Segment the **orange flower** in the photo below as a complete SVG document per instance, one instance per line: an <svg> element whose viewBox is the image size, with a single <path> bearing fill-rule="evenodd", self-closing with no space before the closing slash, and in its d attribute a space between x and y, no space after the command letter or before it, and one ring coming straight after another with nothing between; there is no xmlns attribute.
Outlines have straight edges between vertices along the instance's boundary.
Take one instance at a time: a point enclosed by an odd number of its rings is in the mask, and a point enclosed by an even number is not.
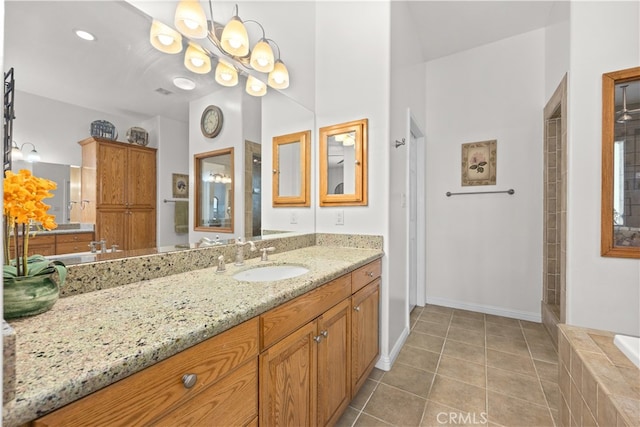
<svg viewBox="0 0 640 427"><path fill-rule="evenodd" d="M46 179L33 176L30 171L22 169L17 173L6 171L3 183L4 191L4 198L3 211L5 224L5 264L9 264L9 250L8 241L12 230L17 246L18 240L23 240L21 247L24 251L21 257L22 265L26 267L26 256L29 236L29 226L34 225L50 231L56 228L55 216L47 213L50 207L42 201L54 195L49 191L58 188L55 182ZM27 275L26 268L18 271L18 275ZM21 233L26 230L18 230L18 225L24 225L27 232ZM20 261L16 259L18 266Z"/></svg>

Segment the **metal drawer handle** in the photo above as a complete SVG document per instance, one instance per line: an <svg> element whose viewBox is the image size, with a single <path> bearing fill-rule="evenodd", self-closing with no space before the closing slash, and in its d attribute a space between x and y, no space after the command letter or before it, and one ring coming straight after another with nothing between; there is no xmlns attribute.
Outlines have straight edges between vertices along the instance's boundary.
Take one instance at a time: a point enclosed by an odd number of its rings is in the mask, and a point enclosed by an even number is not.
<svg viewBox="0 0 640 427"><path fill-rule="evenodd" d="M195 374L187 374L183 375L182 380L184 387L188 389L192 388L196 383L197 381L197 375Z"/></svg>

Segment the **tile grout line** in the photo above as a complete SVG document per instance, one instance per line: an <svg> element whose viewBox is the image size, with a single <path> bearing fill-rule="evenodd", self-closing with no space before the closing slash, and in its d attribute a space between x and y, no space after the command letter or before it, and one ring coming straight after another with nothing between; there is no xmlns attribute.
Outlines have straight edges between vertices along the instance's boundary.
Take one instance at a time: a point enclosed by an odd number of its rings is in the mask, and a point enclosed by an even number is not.
<svg viewBox="0 0 640 427"><path fill-rule="evenodd" d="M556 422L553 416L550 405L539 375L538 371L538 367L537 367L529 344L529 340L527 339L527 335L521 322L519 320L520 327L525 340L531 361L533 365L537 380L538 380L538 384L541 390L546 403L546 407L552 422L554 426L556 426Z"/></svg>

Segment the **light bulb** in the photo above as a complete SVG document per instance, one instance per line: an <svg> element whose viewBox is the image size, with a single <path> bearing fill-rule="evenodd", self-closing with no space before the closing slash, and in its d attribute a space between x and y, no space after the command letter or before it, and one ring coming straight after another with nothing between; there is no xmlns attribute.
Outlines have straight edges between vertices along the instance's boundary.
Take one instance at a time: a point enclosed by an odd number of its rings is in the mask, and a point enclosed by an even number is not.
<svg viewBox="0 0 640 427"><path fill-rule="evenodd" d="M182 36L174 29L154 19L150 31L150 42L152 46L163 53L174 54L182 51Z"/></svg>
<svg viewBox="0 0 640 427"><path fill-rule="evenodd" d="M254 77L250 75L247 79L246 88L247 93L253 96L262 96L266 94L267 90L266 85L261 81Z"/></svg>
<svg viewBox="0 0 640 427"><path fill-rule="evenodd" d="M236 70L224 61L220 60L219 61L216 67L215 75L215 79L217 83L224 86L231 87L237 85L238 81L238 75Z"/></svg>
<svg viewBox="0 0 640 427"><path fill-rule="evenodd" d="M252 52L250 62L251 66L258 71L263 72L271 72L274 67L274 59L273 52L271 47L265 39L263 39L255 45Z"/></svg>
<svg viewBox="0 0 640 427"><path fill-rule="evenodd" d="M191 58L190 59L191 63L196 67L201 67L204 63L205 62L202 58L198 57L193 57Z"/></svg>
<svg viewBox="0 0 640 427"><path fill-rule="evenodd" d="M198 0L181 0L176 9L174 22L174 26L183 34L189 38L202 39L207 37L207 20L201 5Z"/></svg>
<svg viewBox="0 0 640 427"><path fill-rule="evenodd" d="M282 61L278 59L275 63L273 70L269 73L268 80L269 85L274 88L279 89L286 89L289 85L289 76L288 71L286 67Z"/></svg>
<svg viewBox="0 0 640 427"><path fill-rule="evenodd" d="M227 53L237 56L246 56L249 52L249 42L247 30L239 17L235 16L225 26L220 39L222 49Z"/></svg>
<svg viewBox="0 0 640 427"><path fill-rule="evenodd" d="M198 46L194 44L190 44L187 48L185 53L184 62L185 67L194 73L203 74L210 72L211 68L211 61L209 56Z"/></svg>

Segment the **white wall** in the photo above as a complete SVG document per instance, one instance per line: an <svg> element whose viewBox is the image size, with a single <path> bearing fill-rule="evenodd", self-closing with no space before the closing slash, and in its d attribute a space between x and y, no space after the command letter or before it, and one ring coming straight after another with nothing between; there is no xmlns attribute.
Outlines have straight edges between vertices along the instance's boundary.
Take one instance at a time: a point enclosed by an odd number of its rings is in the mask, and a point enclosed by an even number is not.
<svg viewBox="0 0 640 427"><path fill-rule="evenodd" d="M315 208L317 198L315 190L316 174L316 158L317 136L313 112L283 95L274 91L263 98L262 157L262 191L261 195L262 217L262 228L266 230L280 230L308 232L315 230ZM272 142L274 137L304 131L311 130L310 177L311 192L310 190L311 206L307 207L273 207L272 200L273 157ZM296 224L291 223L291 215L295 215Z"/></svg>
<svg viewBox="0 0 640 427"><path fill-rule="evenodd" d="M374 2L316 2L316 26L317 30L315 60L316 90L316 124L318 128L368 117L369 142L368 147L368 207L316 207L316 233L346 233L383 235L385 253L389 253L388 243L389 155L390 147L389 136L390 76L389 64L390 52L390 3ZM389 298L390 274L387 257L383 257L382 266L381 313L381 363L388 366L389 344ZM335 225L337 209L344 211L344 225ZM318 144L314 144L314 156L318 155Z"/></svg>
<svg viewBox="0 0 640 427"><path fill-rule="evenodd" d="M570 50L569 41L569 2L563 1L556 1L553 5L545 31L545 100L548 101L560 83L563 77L569 71L569 54Z"/></svg>
<svg viewBox="0 0 640 427"><path fill-rule="evenodd" d="M188 233L176 234L174 222L175 203L164 203L165 198L173 200L173 173L188 175L190 159L189 154L188 124L186 123L163 117L157 117L153 119L143 123L143 127L154 137L150 143L154 143L158 147L157 156L157 246L169 246L188 242ZM189 188L189 193L193 193L193 188Z"/></svg>
<svg viewBox="0 0 640 427"><path fill-rule="evenodd" d="M46 98L17 90L15 96L14 140L20 145L28 142L33 143L40 154L42 162L81 165L81 148L77 141L90 137L90 125L93 120L107 120L117 128L119 141L126 141L126 130L133 126L141 126L142 118L118 116ZM19 87L19 76L16 74L16 86Z"/></svg>
<svg viewBox="0 0 640 427"><path fill-rule="evenodd" d="M410 132L408 126L409 110L424 131L425 107L425 64L416 53L421 51L415 31L416 26L405 2L392 2L391 7L391 38L390 115L389 160L390 170L389 183L390 189L388 205L389 216L388 255L388 267L393 279L389 284L389 323L389 338L391 358L396 356L394 349L399 349L409 331L408 318L408 278L407 271L408 243L408 204L403 202L408 195L407 181ZM401 140L405 138L407 145L396 148L391 147L395 140ZM419 241L424 241L426 236L417 236ZM418 199L424 199L425 194L418 194ZM423 282L417 286L424 286Z"/></svg>
<svg viewBox="0 0 640 427"><path fill-rule="evenodd" d="M427 208L427 302L540 321L540 304L542 293L542 168L542 112L544 105L544 32L543 28L426 63L427 193L429 197ZM497 139L497 182L495 186L461 187L461 143ZM505 190L515 188L515 195L499 194L473 195L445 197L446 191L457 192Z"/></svg>
<svg viewBox="0 0 640 427"><path fill-rule="evenodd" d="M244 213L243 208L244 180L242 175L236 172L243 169L243 158L244 144L242 103L244 83L231 88L222 87L217 91L206 97L190 102L188 131L189 139L189 174L190 178L189 207L189 242L196 242L203 237L213 238L217 235L222 239L228 239L244 235ZM234 193L234 233L204 232L194 231L195 210L195 173L193 157L197 154L219 150L230 147L234 147L234 179L233 183ZM218 136L212 139L204 137L200 128L201 114L208 105L216 105L221 108L224 118L223 126Z"/></svg>
<svg viewBox="0 0 640 427"><path fill-rule="evenodd" d="M567 323L640 336L640 260L614 259L600 256L601 111L602 73L638 66L640 62L640 18L638 2L571 2L569 95L568 112L568 137L569 163L567 225L568 231L567 254Z"/></svg>

